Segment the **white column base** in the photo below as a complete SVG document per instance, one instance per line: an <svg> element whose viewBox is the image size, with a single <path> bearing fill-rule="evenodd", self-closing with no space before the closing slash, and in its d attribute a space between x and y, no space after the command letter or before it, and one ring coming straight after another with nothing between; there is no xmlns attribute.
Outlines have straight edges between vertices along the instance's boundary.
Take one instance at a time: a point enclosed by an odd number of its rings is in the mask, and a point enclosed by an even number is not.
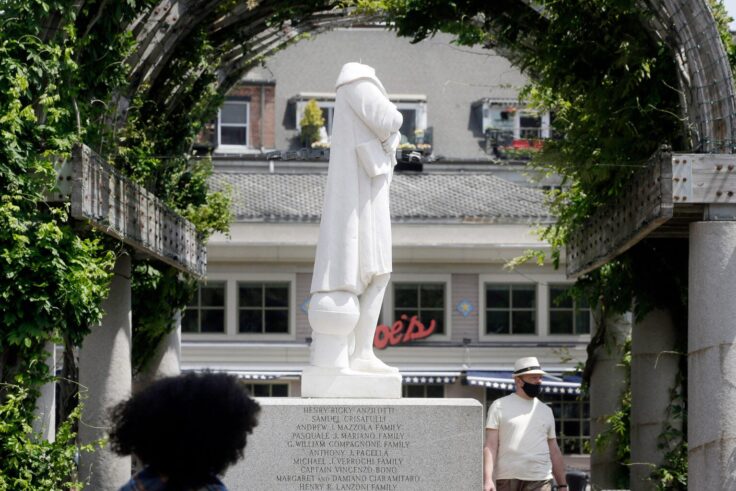
<svg viewBox="0 0 736 491"><path fill-rule="evenodd" d="M341 369L325 368L310 366L304 368L301 379L301 397L322 398L372 398L395 399L401 398L401 388L402 378L400 374L391 374L360 372L345 368Z"/></svg>

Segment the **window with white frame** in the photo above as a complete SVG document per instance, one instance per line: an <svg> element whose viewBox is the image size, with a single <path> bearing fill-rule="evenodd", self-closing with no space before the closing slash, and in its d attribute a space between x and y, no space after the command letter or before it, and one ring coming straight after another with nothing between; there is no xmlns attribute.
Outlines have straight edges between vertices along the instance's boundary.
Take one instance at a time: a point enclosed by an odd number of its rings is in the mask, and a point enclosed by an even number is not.
<svg viewBox="0 0 736 491"><path fill-rule="evenodd" d="M414 316L428 328L433 320L436 325L434 333L439 334L445 334L445 296L446 284L442 282L393 282L393 295L394 321L401 320L407 320Z"/></svg>
<svg viewBox="0 0 736 491"><path fill-rule="evenodd" d="M583 334L590 334L591 322L591 312L590 307L586 299L580 299L574 298L571 294L570 287L565 285L549 285L549 334L568 334L572 335Z"/></svg>
<svg viewBox="0 0 736 491"><path fill-rule="evenodd" d="M280 334L289 332L289 325L290 309L289 305L290 293L290 286L288 282L238 282L237 286L238 310L238 332L250 334Z"/></svg>
<svg viewBox="0 0 736 491"><path fill-rule="evenodd" d="M181 323L183 333L225 333L225 310L226 284L223 282L209 282L200 284L195 295L184 310Z"/></svg>
<svg viewBox="0 0 736 491"><path fill-rule="evenodd" d="M227 98L219 111L218 118L218 125L217 140L218 146L239 146L243 147L248 145L249 109L250 105L248 99L231 98Z"/></svg>
<svg viewBox="0 0 736 491"><path fill-rule="evenodd" d="M409 398L444 398L444 385L440 384L425 384L421 385L402 385L402 397Z"/></svg>
<svg viewBox="0 0 736 491"><path fill-rule="evenodd" d="M505 335L536 334L537 301L536 296L536 285L516 283L509 284L493 283L485 283L485 322L484 331L486 335Z"/></svg>
<svg viewBox="0 0 736 491"><path fill-rule="evenodd" d="M288 388L288 384L284 383L244 383L244 385L252 396L257 397L289 397Z"/></svg>

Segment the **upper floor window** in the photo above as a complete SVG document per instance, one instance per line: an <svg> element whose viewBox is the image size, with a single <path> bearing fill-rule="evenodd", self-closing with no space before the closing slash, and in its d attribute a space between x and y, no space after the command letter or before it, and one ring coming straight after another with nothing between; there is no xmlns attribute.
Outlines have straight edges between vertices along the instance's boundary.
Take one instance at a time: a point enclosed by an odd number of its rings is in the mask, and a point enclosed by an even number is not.
<svg viewBox="0 0 736 491"><path fill-rule="evenodd" d="M535 284L485 284L485 335L504 334L536 334L536 312L537 308Z"/></svg>
<svg viewBox="0 0 736 491"><path fill-rule="evenodd" d="M289 282L239 282L238 287L238 333L272 333L277 334L289 332Z"/></svg>
<svg viewBox="0 0 736 491"><path fill-rule="evenodd" d="M182 321L182 332L189 333L225 333L225 294L226 286L224 282L210 282L205 284L201 284L193 298L183 312Z"/></svg>
<svg viewBox="0 0 736 491"><path fill-rule="evenodd" d="M250 105L248 101L236 98L228 98L220 109L218 117L218 125L217 142L218 146L247 146L249 142L248 138L249 116L249 109Z"/></svg>
<svg viewBox="0 0 736 491"><path fill-rule="evenodd" d="M569 291L569 287L562 285L549 285L549 292L550 301L549 308L549 330L550 334L590 334L591 316L590 306L585 299L577 299L572 297Z"/></svg>
<svg viewBox="0 0 736 491"><path fill-rule="evenodd" d="M429 326L432 321L436 323L435 334L445 334L445 283L426 282L416 283L393 282L394 321L401 320L405 314L407 320L416 315L425 326Z"/></svg>

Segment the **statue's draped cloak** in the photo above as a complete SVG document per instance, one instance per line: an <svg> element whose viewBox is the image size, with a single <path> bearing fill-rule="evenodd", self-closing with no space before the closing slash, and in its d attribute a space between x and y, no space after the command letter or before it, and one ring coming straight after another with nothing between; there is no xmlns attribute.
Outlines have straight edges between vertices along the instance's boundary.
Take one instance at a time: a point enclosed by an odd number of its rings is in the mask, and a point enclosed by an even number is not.
<svg viewBox="0 0 736 491"><path fill-rule="evenodd" d="M356 152L356 145L375 140L378 146L401 127L402 115L390 101L373 68L357 63L349 63L343 66L337 82L327 183L319 233L311 292L348 291L360 296L375 275L390 273L392 269L392 248L389 202L389 190L393 169L392 165L383 168L367 169L372 174L379 174L371 178L366 170L366 162L360 163Z"/></svg>

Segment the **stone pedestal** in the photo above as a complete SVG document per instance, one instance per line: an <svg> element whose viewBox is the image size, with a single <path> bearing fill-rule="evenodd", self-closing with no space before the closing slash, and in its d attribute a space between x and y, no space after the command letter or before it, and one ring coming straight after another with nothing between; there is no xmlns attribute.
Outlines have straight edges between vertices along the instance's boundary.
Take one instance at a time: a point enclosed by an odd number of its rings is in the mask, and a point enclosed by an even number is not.
<svg viewBox="0 0 736 491"><path fill-rule="evenodd" d="M109 425L108 410L117 403L130 396L132 383L131 354L131 327L130 256L124 255L119 258L116 264L109 297L102 304L105 315L100 326L93 327L91 332L85 339L79 355L79 374L80 392L84 393L82 417L79 426L79 441L84 444L105 438ZM131 477L131 457L121 457L113 453L106 446L91 453L82 453L79 467L80 479L88 483L85 489L97 491L115 491Z"/></svg>
<svg viewBox="0 0 736 491"><path fill-rule="evenodd" d="M230 491L290 491L313 490L326 491L357 490L382 491L474 490L482 488L482 456L483 434L482 407L478 401L471 399L338 399L263 398L258 401L262 406L260 423L248 440L244 459L228 470L224 480Z"/></svg>
<svg viewBox="0 0 736 491"><path fill-rule="evenodd" d="M620 409L621 396L626 388L625 379L625 369L622 365L623 351L625 343L631 334L631 313L606 319L606 333L605 344L597 349L595 356L595 366L591 375L590 392L590 405L591 437L593 441L593 451L590 458L591 474L591 483L602 489L611 489L617 486L617 475L622 472L628 472L621 464L615 454L616 441L611 441L601 448L595 446L594 442L597 435L607 430L609 426L604 422L607 418Z"/></svg>
<svg viewBox="0 0 736 491"><path fill-rule="evenodd" d="M397 399L401 397L401 390L402 378L400 374L363 373L347 369L338 369L309 366L304 368L301 379L302 383L301 397L354 398L393 398Z"/></svg>
<svg viewBox="0 0 736 491"><path fill-rule="evenodd" d="M721 222L698 222L690 225L688 342L688 454L689 482L698 489L736 490L736 420L734 413L736 402L736 221Z"/></svg>
<svg viewBox="0 0 736 491"><path fill-rule="evenodd" d="M635 324L632 333L632 350L631 383L632 393L631 416L631 461L630 484L632 491L642 491L655 490L656 486L649 479L651 472L664 461L664 450L658 448L658 437L663 432L667 418L667 410L670 405L670 391L675 386L680 354L675 353L676 335L670 312L660 310L656 310L647 314L645 318Z"/></svg>

